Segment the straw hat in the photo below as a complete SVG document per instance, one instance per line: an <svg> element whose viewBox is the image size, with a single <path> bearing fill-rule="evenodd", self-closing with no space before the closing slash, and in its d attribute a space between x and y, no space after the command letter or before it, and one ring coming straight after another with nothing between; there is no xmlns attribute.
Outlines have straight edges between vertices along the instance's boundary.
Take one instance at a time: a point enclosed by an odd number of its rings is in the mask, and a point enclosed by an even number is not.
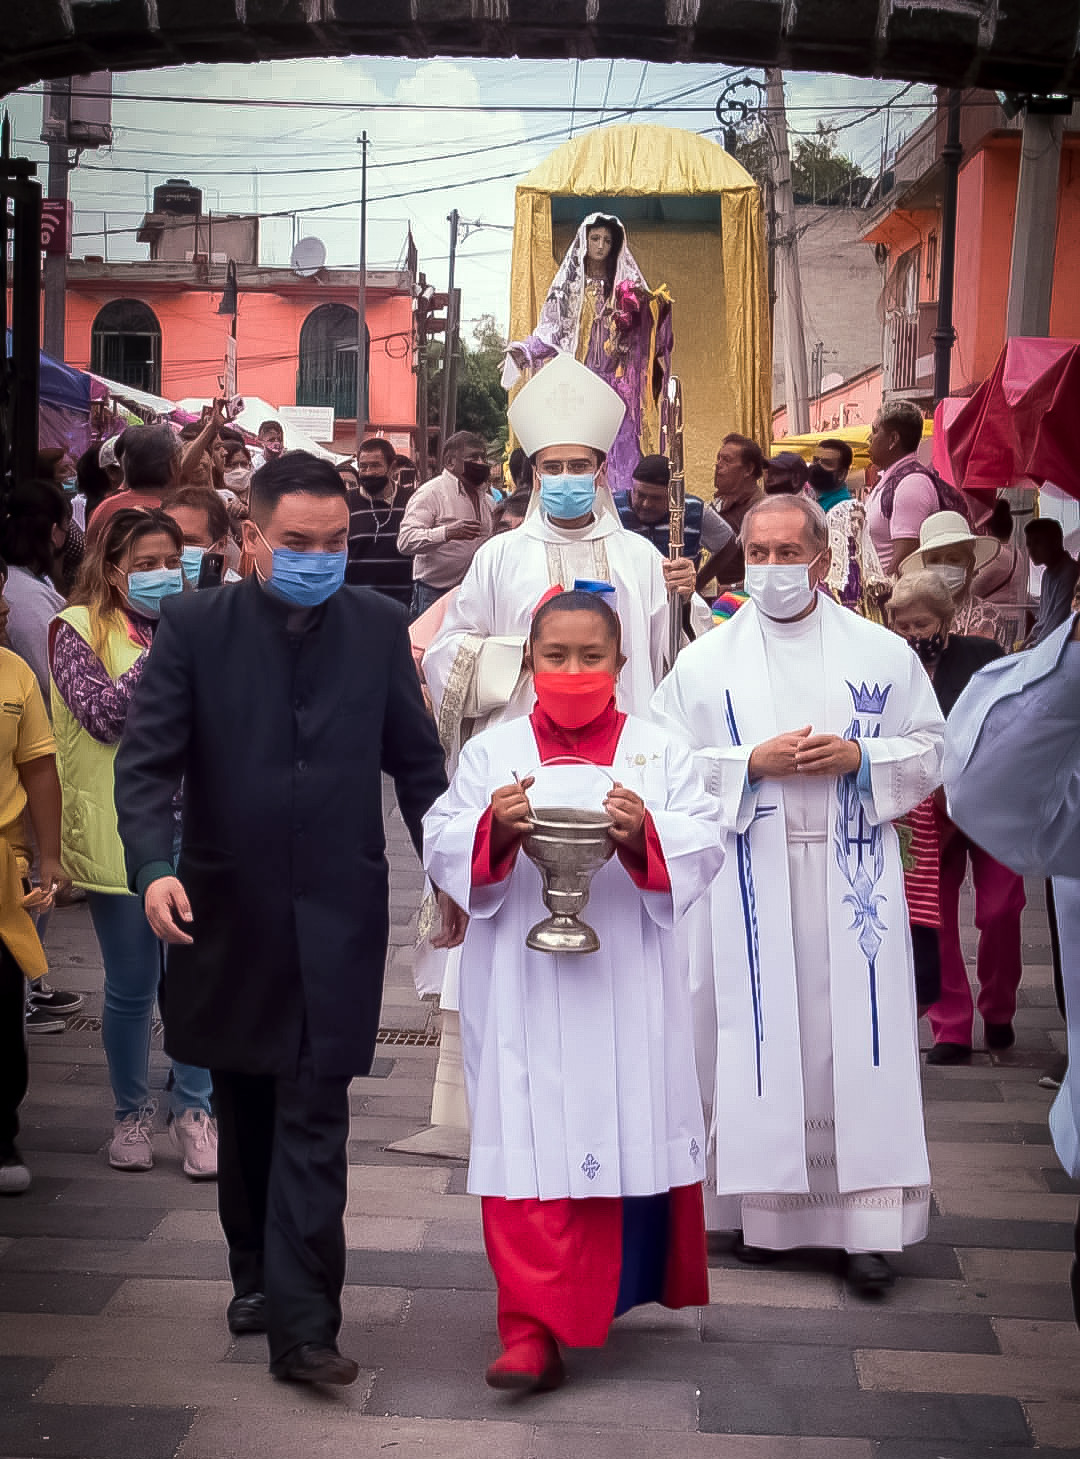
<svg viewBox="0 0 1080 1459"><path fill-rule="evenodd" d="M553 445L580 444L605 453L609 452L624 417L626 407L614 390L585 366L569 355L560 353L533 376L518 393L508 411L509 421L525 453L530 457L540 450Z"/></svg>
<svg viewBox="0 0 1080 1459"><path fill-rule="evenodd" d="M998 555L1001 546L995 539L974 534L963 515L954 511L940 511L926 518L920 528L919 547L904 560L899 569L899 576L926 568L925 554L930 551L941 549L958 544L974 546L976 571Z"/></svg>

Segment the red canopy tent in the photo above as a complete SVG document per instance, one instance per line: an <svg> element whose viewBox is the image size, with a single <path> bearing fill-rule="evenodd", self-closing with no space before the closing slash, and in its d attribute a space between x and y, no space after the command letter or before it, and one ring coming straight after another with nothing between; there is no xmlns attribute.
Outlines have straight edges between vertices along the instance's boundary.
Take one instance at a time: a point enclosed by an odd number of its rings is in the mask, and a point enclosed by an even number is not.
<svg viewBox="0 0 1080 1459"><path fill-rule="evenodd" d="M1006 488L1025 478L1039 484L1050 482L1074 498L1080 499L1080 340L1020 337L1009 340L990 375L945 426L945 442L954 480L967 491Z"/></svg>

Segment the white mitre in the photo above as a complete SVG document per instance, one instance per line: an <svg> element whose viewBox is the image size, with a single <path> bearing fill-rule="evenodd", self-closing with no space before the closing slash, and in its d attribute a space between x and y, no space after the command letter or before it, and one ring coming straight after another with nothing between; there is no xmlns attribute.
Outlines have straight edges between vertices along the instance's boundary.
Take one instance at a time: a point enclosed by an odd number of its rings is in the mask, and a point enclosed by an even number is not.
<svg viewBox="0 0 1080 1459"><path fill-rule="evenodd" d="M526 455L530 457L545 447L566 444L581 444L606 454L611 448L627 409L615 391L589 369L569 355L560 353L538 371L518 393L508 410L509 422Z"/></svg>

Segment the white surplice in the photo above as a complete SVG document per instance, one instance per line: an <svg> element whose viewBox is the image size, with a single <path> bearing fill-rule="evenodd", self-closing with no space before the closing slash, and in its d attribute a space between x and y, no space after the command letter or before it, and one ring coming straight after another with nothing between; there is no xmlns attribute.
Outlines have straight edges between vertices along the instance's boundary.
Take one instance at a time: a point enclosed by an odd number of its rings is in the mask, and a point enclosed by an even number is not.
<svg viewBox="0 0 1080 1459"><path fill-rule="evenodd" d="M650 698L663 675L668 638L669 598L663 577L662 556L651 543L623 528L608 488L597 489L595 519L585 527L566 531L552 524L533 501L523 526L492 538L481 546L422 663L451 774L460 750L463 724L470 720L473 734L507 720L528 715L536 701L530 674L511 675L505 699L477 715L476 703L491 704L491 695L479 688L489 653L498 652L502 682L509 655L519 664L538 600L556 583L569 590L580 579L612 583L616 591L614 604L622 626L622 649L627 661L618 678L617 703L622 711L647 717ZM439 954L425 941L419 949L416 966L417 989L421 995L438 989L443 1010L457 1008L457 956ZM691 607L691 627L699 636L713 626L709 607L695 595Z"/></svg>
<svg viewBox="0 0 1080 1459"><path fill-rule="evenodd" d="M445 746L451 749L462 718L472 718L477 696L476 680L484 671L485 644L491 639L514 640L520 657L538 600L556 583L568 589L579 579L606 581L615 587L614 607L622 624L622 648L628 660L619 678L617 697L620 710L646 716L651 695L663 674L669 622L669 597L663 580L663 558L651 543L622 527L608 489L598 489L596 515L587 526L570 530L557 527L534 504L521 528L498 535L481 546L422 663ZM508 698L478 718L474 730L529 713L534 701L530 676L522 673ZM691 624L696 634L707 632L713 622L707 605L695 596L691 606Z"/></svg>
<svg viewBox="0 0 1080 1459"><path fill-rule="evenodd" d="M654 819L671 884L671 893L641 892L615 856L594 875L584 917L600 937L600 951L571 957L527 949L527 931L545 916L540 873L521 852L509 877L495 886L473 887L471 869L476 828L494 790L533 770L539 758L532 726L523 718L490 729L465 745L451 786L425 817L425 865L430 877L471 914L461 961L460 1007L466 1083L472 1124L469 1192L515 1199L650 1195L704 1179L705 1133L694 1065L692 1017L687 972L670 929L704 892L724 861L715 807L687 750L654 725L628 718L611 767L573 766L542 768L530 793L532 806L573 805L599 809L613 777L642 796Z"/></svg>
<svg viewBox="0 0 1080 1459"><path fill-rule="evenodd" d="M891 823L940 784L944 724L931 684L905 641L818 595L814 611L796 624L776 623L748 604L718 631L683 652L653 701L654 716L697 749L709 788L720 800L722 825L736 833L734 850L711 892L711 944L694 949L695 1022L703 1097L711 1116L710 1145L718 1197L707 1210L711 1227L742 1227L747 1243L766 1247L825 1246L853 1251L895 1251L925 1235L929 1202L929 1169L923 1125L910 938L898 840ZM747 762L756 744L808 724L816 731L859 739L869 766L869 784L861 791L856 777L766 779L750 787Z"/></svg>

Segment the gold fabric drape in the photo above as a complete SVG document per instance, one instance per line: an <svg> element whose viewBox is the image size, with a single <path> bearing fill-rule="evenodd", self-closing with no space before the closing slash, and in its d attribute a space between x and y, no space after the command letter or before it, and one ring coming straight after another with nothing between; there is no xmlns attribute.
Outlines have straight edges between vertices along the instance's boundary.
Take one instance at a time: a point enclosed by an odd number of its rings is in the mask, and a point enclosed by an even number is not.
<svg viewBox="0 0 1080 1459"><path fill-rule="evenodd" d="M516 190L511 279L510 338L520 340L532 332L559 262L575 231L575 223L552 228L552 196L595 197L617 213L619 197L716 197L719 203L719 223L627 219L629 244L652 288L667 284L673 300L674 346L671 369L683 380L687 490L711 500L713 460L723 435L736 430L769 448L771 433L771 355L763 217L760 193L752 178L718 145L695 134L665 127L632 125L603 128L560 147L523 180Z"/></svg>

